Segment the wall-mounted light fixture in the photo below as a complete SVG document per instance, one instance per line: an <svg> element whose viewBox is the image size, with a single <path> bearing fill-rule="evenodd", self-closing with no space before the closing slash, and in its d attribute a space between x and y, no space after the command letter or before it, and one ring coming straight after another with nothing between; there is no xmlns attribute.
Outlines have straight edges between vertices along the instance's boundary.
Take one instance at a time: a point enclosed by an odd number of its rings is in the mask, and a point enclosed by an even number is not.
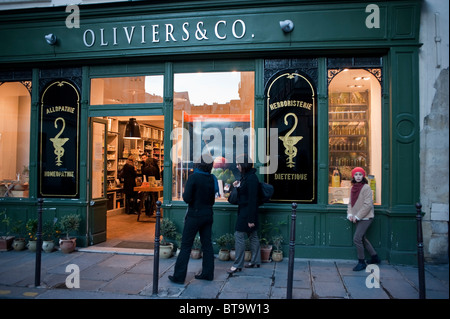
<svg viewBox="0 0 450 319"><path fill-rule="evenodd" d="M294 27L294 23L290 20L279 21L281 29L286 33L288 33L292 31Z"/></svg>
<svg viewBox="0 0 450 319"><path fill-rule="evenodd" d="M45 35L45 39L48 44L51 45L55 45L57 41L57 37L54 34L50 33L50 34Z"/></svg>
<svg viewBox="0 0 450 319"><path fill-rule="evenodd" d="M136 122L136 118L130 118L128 123L126 124L125 133L123 138L126 139L140 139L141 137L139 124Z"/></svg>

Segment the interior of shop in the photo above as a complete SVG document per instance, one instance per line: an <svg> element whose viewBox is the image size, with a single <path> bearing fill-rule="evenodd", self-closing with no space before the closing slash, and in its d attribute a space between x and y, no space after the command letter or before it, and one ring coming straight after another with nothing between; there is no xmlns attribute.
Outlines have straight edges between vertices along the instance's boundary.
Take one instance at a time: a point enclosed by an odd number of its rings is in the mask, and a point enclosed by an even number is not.
<svg viewBox="0 0 450 319"><path fill-rule="evenodd" d="M132 117L111 117L103 118L108 121L107 126L108 127L106 144L107 196L107 241L98 245L103 246L126 248L149 248L154 241L155 211L154 205L157 199L162 201L162 173L164 157L164 146L163 142L164 128L164 116L134 116ZM124 177L120 174L128 158L132 160L132 164L136 172L136 187L143 190L136 190L137 202L134 203L137 211L127 210L127 196L124 190ZM160 176L146 176L144 169L144 162L146 157L154 159ZM156 192L147 192L149 186ZM153 208L149 211L149 205Z"/></svg>

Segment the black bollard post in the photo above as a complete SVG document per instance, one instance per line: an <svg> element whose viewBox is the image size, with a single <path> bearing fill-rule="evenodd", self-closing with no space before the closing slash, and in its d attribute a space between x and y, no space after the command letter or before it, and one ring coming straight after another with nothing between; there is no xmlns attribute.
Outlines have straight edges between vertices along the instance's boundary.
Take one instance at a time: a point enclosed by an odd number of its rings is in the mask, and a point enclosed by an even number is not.
<svg viewBox="0 0 450 319"><path fill-rule="evenodd" d="M297 203L292 203L292 207L291 224L290 232L289 253L288 271L287 288L287 294L286 298L288 299L292 299L293 277L294 264L295 248L295 241L296 215Z"/></svg>
<svg viewBox="0 0 450 319"><path fill-rule="evenodd" d="M417 215L416 213L417 227L417 241L418 263L418 268L419 290L419 299L426 299L425 284L424 261L423 241L422 226L422 214L421 210L422 206L420 203L416 203L416 209Z"/></svg>
<svg viewBox="0 0 450 319"><path fill-rule="evenodd" d="M153 295L157 295L158 293L159 268L159 258L160 236L160 219L161 215L160 211L161 205L161 201L157 201L156 204L156 216L155 233L154 254L154 259L153 280L153 292L152 290Z"/></svg>
<svg viewBox="0 0 450 319"><path fill-rule="evenodd" d="M38 201L38 222L36 235L37 239L36 246L35 270L35 287L40 286L41 262L42 239L42 214L43 198L39 198Z"/></svg>

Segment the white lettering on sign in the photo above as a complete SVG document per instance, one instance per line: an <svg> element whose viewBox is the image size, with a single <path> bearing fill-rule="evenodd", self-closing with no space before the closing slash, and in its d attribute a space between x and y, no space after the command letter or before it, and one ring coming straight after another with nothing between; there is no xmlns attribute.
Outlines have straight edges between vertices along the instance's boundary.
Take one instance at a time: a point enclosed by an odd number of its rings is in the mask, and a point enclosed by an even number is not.
<svg viewBox="0 0 450 319"><path fill-rule="evenodd" d="M229 23L225 20L218 20L215 24L209 25L202 21L192 24L188 22L184 22L178 25L172 23L144 25L132 25L120 27L115 26L110 28L86 29L83 34L83 44L88 48L96 46L106 47L111 45L128 44L136 43L145 44L149 42L157 44L162 42L169 43L190 41L192 34L197 41L206 41L214 38L220 40L225 40L229 38L241 39L244 38L247 32L245 22L240 19L236 19L233 23Z"/></svg>

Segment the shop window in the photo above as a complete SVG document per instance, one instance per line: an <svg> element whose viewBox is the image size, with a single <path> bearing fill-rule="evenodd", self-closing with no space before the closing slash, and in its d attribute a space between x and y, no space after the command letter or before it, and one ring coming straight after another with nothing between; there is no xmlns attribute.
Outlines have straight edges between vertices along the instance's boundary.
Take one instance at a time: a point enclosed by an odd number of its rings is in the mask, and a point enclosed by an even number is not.
<svg viewBox="0 0 450 319"><path fill-rule="evenodd" d="M163 75L156 75L152 76L117 77L111 78L96 78L91 80L91 90L90 105L130 104L153 103L163 103L163 85L164 79Z"/></svg>
<svg viewBox="0 0 450 319"><path fill-rule="evenodd" d="M225 200L229 193L229 186L235 179L239 178L239 172L236 167L236 156L246 153L251 155L254 151L253 117L254 111L254 72L217 72L213 73L184 73L174 74L174 85L173 130L171 136L173 143L171 155L173 166L173 187L172 192L174 200L181 200L187 178L193 171L194 162L204 153L210 154L214 160L214 167L212 172L218 178L220 196L218 200Z"/></svg>
<svg viewBox="0 0 450 319"><path fill-rule="evenodd" d="M348 204L351 185L351 170L358 165L366 171L368 181L372 188L373 192L374 203L381 204L382 167L381 162L382 158L381 135L381 86L379 81L381 69L372 70L372 73L364 69L344 69L342 70L330 70L329 74L333 76L329 84L328 92L329 100L329 185L328 203L333 204Z"/></svg>
<svg viewBox="0 0 450 319"><path fill-rule="evenodd" d="M28 177L30 142L30 127L31 99L29 91L25 85L31 86L31 82L24 83L18 82L7 82L0 85L0 111L1 115L0 120L0 197L29 197L29 182Z"/></svg>

